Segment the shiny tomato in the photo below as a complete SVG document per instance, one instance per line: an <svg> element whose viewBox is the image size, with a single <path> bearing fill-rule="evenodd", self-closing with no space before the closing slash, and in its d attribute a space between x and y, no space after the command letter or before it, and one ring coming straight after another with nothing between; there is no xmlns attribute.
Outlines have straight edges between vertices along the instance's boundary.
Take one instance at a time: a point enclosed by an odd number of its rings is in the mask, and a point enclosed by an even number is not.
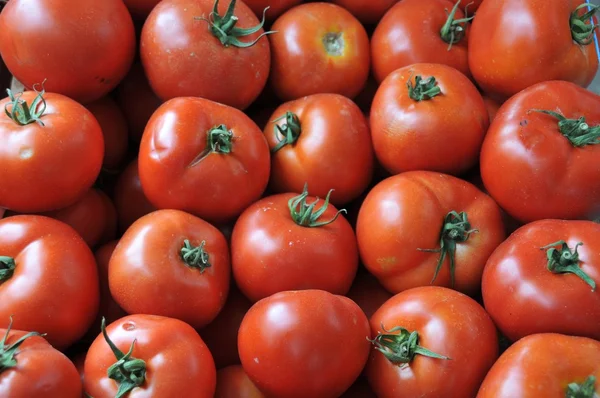
<svg viewBox="0 0 600 398"><path fill-rule="evenodd" d="M84 389L88 395L96 398L115 397L119 391L121 396L136 397L166 397L213 398L216 386L216 371L211 354L201 338L193 328L180 320L152 315L133 315L122 318L106 327L91 345L87 355L84 367ZM118 361L121 366L114 366Z"/></svg>
<svg viewBox="0 0 600 398"><path fill-rule="evenodd" d="M217 384L215 396L214 398L266 398L249 378L242 367L239 365L234 365L222 369L217 372Z"/></svg>
<svg viewBox="0 0 600 398"><path fill-rule="evenodd" d="M244 369L250 378L265 395L281 398L326 397L338 397L351 386L363 369L369 354L369 342L367 338L370 334L368 321L361 309L350 299L319 290L304 290L278 293L256 303L248 312L241 325L238 338L240 358Z"/></svg>
<svg viewBox="0 0 600 398"><path fill-rule="evenodd" d="M367 317L369 318L388 300L392 297L392 294L385 290L375 277L361 267L358 272L352 285L346 296L351 299L359 305Z"/></svg>
<svg viewBox="0 0 600 398"><path fill-rule="evenodd" d="M103 245L95 251L95 257L99 276L100 288L100 302L98 314L96 320L93 324L91 329L93 333L94 338L98 335L97 331L102 319L106 319L106 322L111 323L127 315L127 314L115 301L111 294L109 286L109 265L110 259L119 241L118 240L114 240Z"/></svg>
<svg viewBox="0 0 600 398"><path fill-rule="evenodd" d="M600 168L597 163L600 153L600 124L600 96L568 82L554 81L537 84L514 96L501 107L487 133L482 148L480 162L481 175L486 188L490 194L511 216L523 222L549 218L565 219L596 218L600 215Z"/></svg>
<svg viewBox="0 0 600 398"><path fill-rule="evenodd" d="M123 0L123 1L129 10L132 15L137 19L144 20L152 10L161 0Z"/></svg>
<svg viewBox="0 0 600 398"><path fill-rule="evenodd" d="M121 0L55 0L51 1L27 0L16 0L7 4L0 15L0 53L10 72L28 88L47 80L46 87L48 91L65 95L81 102L89 102L100 98L110 92L126 74L134 58L136 42L133 23L130 15Z"/></svg>
<svg viewBox="0 0 600 398"><path fill-rule="evenodd" d="M128 127L127 122L123 113L115 101L109 97L104 97L85 106L94 116L100 125L103 135L105 152L104 150L103 168L111 171L119 169L127 153L128 141Z"/></svg>
<svg viewBox="0 0 600 398"><path fill-rule="evenodd" d="M332 0L333 3L343 7L349 11L361 22L368 25L378 23L379 21L384 15L398 0Z"/></svg>
<svg viewBox="0 0 600 398"><path fill-rule="evenodd" d="M266 16L267 20L274 20L283 13L289 9L301 3L304 0L244 0L244 3L254 12L257 17L262 18L263 14ZM265 13L265 11L268 6L268 8Z"/></svg>
<svg viewBox="0 0 600 398"><path fill-rule="evenodd" d="M366 370L369 383L379 398L418 397L442 397L451 392L453 398L473 398L486 374L498 357L498 339L494 324L484 310L476 301L456 291L440 287L428 286L412 289L398 294L389 300L372 316L370 323L374 346Z"/></svg>
<svg viewBox="0 0 600 398"><path fill-rule="evenodd" d="M372 177L374 160L371 138L367 121L358 106L346 97L335 94L316 94L286 103L277 108L264 129L272 154L270 187L275 192L301 192L305 184L309 186L313 195L324 198L332 188L331 201L335 204L345 204L356 198L366 189Z"/></svg>
<svg viewBox="0 0 600 398"><path fill-rule="evenodd" d="M373 188L367 196L360 210L356 228L359 250L364 265L381 283L390 292L397 293L410 288L432 284L449 287L468 294L475 294L479 291L483 269L488 258L505 237L500 210L494 201L470 183L448 175L422 171L415 171L401 174L388 178Z"/></svg>
<svg viewBox="0 0 600 398"><path fill-rule="evenodd" d="M371 130L374 149L379 162L392 174L413 170L429 170L452 174L459 174L466 171L477 163L481 146L489 124L489 116L481 95L471 81L455 69L441 64L415 64L394 71L383 81L376 94L370 111Z"/></svg>
<svg viewBox="0 0 600 398"><path fill-rule="evenodd" d="M563 80L572 82L585 87L591 83L598 68L598 59L593 42L594 22L591 17L595 12L587 13L584 0L486 0L477 11L469 37L468 57L471 71L479 86L486 92L500 98L507 98L537 83L552 80Z"/></svg>
<svg viewBox="0 0 600 398"><path fill-rule="evenodd" d="M369 39L363 26L350 12L334 4L322 3L310 3L295 7L285 13L274 22L272 29L278 32L270 37L271 48L273 59L270 78L271 83L278 97L284 100L290 100L317 93L336 93L352 98L358 94L366 83L369 72Z"/></svg>
<svg viewBox="0 0 600 398"><path fill-rule="evenodd" d="M234 219L248 206L261 196L268 182L270 169L269 147L264 136L255 123L239 110L201 98L185 97L171 100L161 106L152 117L147 126L142 139L138 161L140 178L144 192L152 204L159 208L168 208L184 210L209 221L222 222Z"/></svg>

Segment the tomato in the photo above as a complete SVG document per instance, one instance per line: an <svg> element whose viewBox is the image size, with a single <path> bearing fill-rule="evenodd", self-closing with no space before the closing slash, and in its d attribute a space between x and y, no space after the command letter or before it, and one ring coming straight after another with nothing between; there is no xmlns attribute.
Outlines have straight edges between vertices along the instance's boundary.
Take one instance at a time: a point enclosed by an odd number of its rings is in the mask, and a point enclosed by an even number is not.
<svg viewBox="0 0 600 398"><path fill-rule="evenodd" d="M600 153L600 129L600 96L568 82L553 81L541 83L525 90L513 97L502 106L487 133L482 148L480 160L481 175L486 188L492 197L512 216L522 222L551 218L563 219L596 218L600 215L600 168L597 161Z"/></svg>
<svg viewBox="0 0 600 398"><path fill-rule="evenodd" d="M97 331L103 317L109 324L127 315L127 313L116 303L111 294L109 286L109 265L110 259L119 241L118 240L114 240L103 245L95 251L95 257L99 275L100 287L100 302L98 315L91 329L93 332L92 334L94 339L98 335Z"/></svg>
<svg viewBox="0 0 600 398"><path fill-rule="evenodd" d="M139 156L139 173L143 191L152 204L159 208L168 208L184 210L209 221L218 222L230 221L261 196L268 182L270 170L269 148L264 136L255 123L239 110L201 98L185 97L171 100L161 106L152 117L147 126L142 139Z"/></svg>
<svg viewBox="0 0 600 398"><path fill-rule="evenodd" d="M242 366L250 378L265 395L281 398L328 397L337 397L350 387L362 371L369 354L369 342L366 337L370 334L368 321L361 309L350 299L319 290L302 290L277 293L256 303L249 311L242 322L238 337L239 350Z"/></svg>
<svg viewBox="0 0 600 398"><path fill-rule="evenodd" d="M521 339L505 351L492 368L483 382L477 398L512 398L517 396L523 398L555 398L572 397L593 398L600 395L600 342L587 338L554 334L535 334Z"/></svg>
<svg viewBox="0 0 600 398"><path fill-rule="evenodd" d="M501 106L501 103L489 97L484 95L483 98L486 108L488 112L490 123L493 121Z"/></svg>
<svg viewBox="0 0 600 398"><path fill-rule="evenodd" d="M195 330L187 324L179 320L154 315L132 315L120 319L103 329L103 334L98 336L89 349L84 366L84 388L87 394L95 398L116 397L119 390L124 396L151 397L166 397L213 398L216 386L216 372L211 353ZM113 367L118 361L122 367Z"/></svg>
<svg viewBox="0 0 600 398"><path fill-rule="evenodd" d="M350 289L346 295L360 306L368 319L380 308L382 304L392 297L392 294L385 290L377 280L376 278L361 267L358 272L354 281Z"/></svg>
<svg viewBox="0 0 600 398"><path fill-rule="evenodd" d="M374 346L366 370L370 385L379 398L415 397L441 397L451 392L453 398L474 398L483 379L498 357L498 339L494 324L484 310L476 301L456 291L441 287L427 286L405 291L388 300L371 318L370 323Z"/></svg>
<svg viewBox="0 0 600 398"><path fill-rule="evenodd" d="M311 3L298 6L288 11L276 20L272 27L277 33L270 37L271 50L273 58L270 79L271 84L277 96L286 101L317 93L336 93L352 98L358 94L366 83L369 72L369 41L366 31L359 21L346 10L333 4L321 3Z"/></svg>
<svg viewBox="0 0 600 398"><path fill-rule="evenodd" d="M109 97L104 97L85 106L94 116L99 123L103 134L105 148L103 162L103 168L110 170L118 170L122 163L127 153L128 139L128 129L127 122L121 110L114 100Z"/></svg>
<svg viewBox="0 0 600 398"><path fill-rule="evenodd" d="M0 206L19 212L40 212L58 209L71 205L83 196L91 187L100 171L104 149L102 133L100 126L91 113L81 105L66 97L58 94L42 92L28 91L16 96L12 94L0 102L0 108L7 111L0 113L0 141L4 143L0 148Z"/></svg>
<svg viewBox="0 0 600 398"><path fill-rule="evenodd" d="M595 27L591 17L595 12L588 13L584 0L559 0L550 2L545 0L486 0L477 11L469 37L469 66L476 81L485 92L501 98L507 98L537 83L552 80L563 80L572 82L585 87L591 83L598 68L598 59L593 42L593 34Z"/></svg>
<svg viewBox="0 0 600 398"><path fill-rule="evenodd" d="M98 307L98 278L93 254L87 245L72 228L61 222L43 216L21 215L0 220L0 304L0 327L6 327L10 316L14 316L14 328L22 330L32 330L47 334L47 340L58 349L65 349L83 335L95 317Z"/></svg>
<svg viewBox="0 0 600 398"><path fill-rule="evenodd" d="M50 2L35 0L16 0L7 4L0 15L0 53L10 72L28 88L47 80L46 89L50 92L62 94L81 102L90 102L100 98L110 92L126 74L134 58L136 42L132 19L122 1L118 0L97 1L93 0L55 0Z"/></svg>
<svg viewBox="0 0 600 398"><path fill-rule="evenodd" d="M274 20L284 12L293 7L301 3L303 0L245 0L244 3L254 12L256 16L260 18L264 14L268 20ZM268 6L268 8L265 13L265 11Z"/></svg>
<svg viewBox="0 0 600 398"><path fill-rule="evenodd" d="M234 365L222 369L217 372L217 384L215 398L266 398L249 378L240 365Z"/></svg>
<svg viewBox="0 0 600 398"><path fill-rule="evenodd" d="M333 3L343 7L352 13L358 20L364 24L369 25L378 23L379 21L384 15L398 0L369 0L371 1L363 0L332 0Z"/></svg>
<svg viewBox="0 0 600 398"><path fill-rule="evenodd" d="M129 10L132 15L137 19L144 20L152 10L161 0L123 0L123 1Z"/></svg>
<svg viewBox="0 0 600 398"><path fill-rule="evenodd" d="M274 112L264 130L272 155L270 186L274 192L301 192L305 184L309 185L314 196L325 197L332 188L331 201L335 204L345 204L359 196L370 183L373 171L374 158L369 129L366 119L356 104L346 97L335 94L316 94L283 104Z"/></svg>
<svg viewBox="0 0 600 398"><path fill-rule="evenodd" d="M411 170L429 170L452 174L463 173L477 163L481 146L489 124L489 116L481 95L469 79L453 68L439 64L415 64L394 71L383 81L374 98L370 113L371 129L374 148L377 158L388 171L393 174Z"/></svg>
<svg viewBox="0 0 600 398"><path fill-rule="evenodd" d="M467 182L448 175L423 171L415 171L401 174L388 178L373 188L367 196L359 212L356 231L360 255L367 270L373 274L388 291L396 293L415 287L432 284L440 286L452 287L461 292L473 295L479 291L483 269L488 258L505 237L500 210L492 199Z"/></svg>

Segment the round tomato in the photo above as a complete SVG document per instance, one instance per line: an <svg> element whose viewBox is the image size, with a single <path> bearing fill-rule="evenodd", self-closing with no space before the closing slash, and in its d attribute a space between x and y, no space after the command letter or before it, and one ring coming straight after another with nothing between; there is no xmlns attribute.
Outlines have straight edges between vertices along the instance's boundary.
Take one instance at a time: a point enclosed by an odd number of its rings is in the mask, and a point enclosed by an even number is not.
<svg viewBox="0 0 600 398"><path fill-rule="evenodd" d="M222 222L234 219L247 207L261 196L268 182L270 170L269 147L264 136L255 123L239 110L201 98L185 97L171 100L161 106L152 117L147 126L142 139L138 161L140 178L143 190L152 204L159 208L181 209L213 222Z"/></svg>
<svg viewBox="0 0 600 398"><path fill-rule="evenodd" d="M378 23L379 21L384 15L398 0L332 0L333 3L343 7L352 13L358 20L364 24L369 25Z"/></svg>
<svg viewBox="0 0 600 398"><path fill-rule="evenodd" d="M301 3L303 0L244 0L244 3L254 12L257 17L261 17L264 15L269 20L274 20L284 12L293 7Z"/></svg>
<svg viewBox="0 0 600 398"><path fill-rule="evenodd" d="M597 218L600 214L600 167L598 161L600 152L600 126L600 96L568 82L553 81L538 84L527 89L514 96L501 107L487 133L482 148L480 160L481 176L488 192L510 215L522 222L551 218L562 219Z"/></svg>
<svg viewBox="0 0 600 398"><path fill-rule="evenodd" d="M51 1L29 0L18 0L9 2L0 14L0 53L10 72L28 88L47 80L46 88L51 92L63 94L80 102L89 102L100 98L110 92L126 74L134 58L136 42L133 23L129 13L121 0L55 0Z"/></svg>
<svg viewBox="0 0 600 398"><path fill-rule="evenodd" d="M152 315L133 315L122 318L106 327L103 321L102 332L92 344L86 357L84 368L84 390L90 396L98 398L119 396L213 398L216 386L216 371L211 354L201 338L193 328L180 320Z"/></svg>
<svg viewBox="0 0 600 398"><path fill-rule="evenodd" d="M427 286L401 292L389 300L372 316L370 322L374 346L366 370L370 385L379 398L417 397L441 397L451 393L453 398L473 398L486 374L498 357L498 339L494 324L484 310L476 301L456 291L441 287Z"/></svg>
<svg viewBox="0 0 600 398"><path fill-rule="evenodd" d="M328 397L338 397L353 384L363 369L369 354L369 326L367 318L359 307L350 299L319 290L304 290L277 293L256 303L249 311L242 322L238 337L239 350L242 366L250 378L265 395L281 398Z"/></svg>
<svg viewBox="0 0 600 398"><path fill-rule="evenodd" d="M112 98L108 97L104 97L85 106L94 116L100 125L103 135L105 152L104 150L103 168L110 171L119 169L127 153L128 141L128 129L127 122L120 108Z"/></svg>
<svg viewBox="0 0 600 398"><path fill-rule="evenodd" d="M350 289L346 295L360 306L368 319L380 308L382 304L392 297L392 294L383 288L376 278L361 267L358 272L354 281Z"/></svg>
<svg viewBox="0 0 600 398"><path fill-rule="evenodd" d="M335 94L316 94L283 104L273 114L264 131L272 153L271 175L270 186L274 192L301 192L305 184L309 185L314 196L325 197L332 188L331 201L335 204L345 204L359 196L370 183L373 171L374 158L369 129L366 119L356 104L346 97Z"/></svg>
<svg viewBox="0 0 600 398"><path fill-rule="evenodd" d="M217 372L217 384L215 396L214 398L266 398L249 378L242 367L239 365L234 365L222 369Z"/></svg>
<svg viewBox="0 0 600 398"><path fill-rule="evenodd" d="M585 87L591 83L598 68L598 59L593 42L595 25L592 19L595 9L589 13L584 0L486 0L477 11L469 37L468 57L471 71L479 86L486 92L500 98L507 98L539 82L558 80L569 81Z"/></svg>
<svg viewBox="0 0 600 398"><path fill-rule="evenodd" d="M413 170L429 170L452 174L461 174L476 164L484 137L489 125L489 117L484 101L477 89L469 79L453 68L439 64L414 64L395 71L386 78L377 91L370 111L371 131L375 153L380 163L392 174Z"/></svg>
<svg viewBox="0 0 600 398"><path fill-rule="evenodd" d="M365 29L355 17L343 8L333 4L321 3L310 3L295 7L285 13L274 22L272 29L278 32L270 37L271 49L273 57L270 80L277 96L284 100L290 100L317 93L336 93L352 98L358 94L366 83L369 72L369 40Z"/></svg>

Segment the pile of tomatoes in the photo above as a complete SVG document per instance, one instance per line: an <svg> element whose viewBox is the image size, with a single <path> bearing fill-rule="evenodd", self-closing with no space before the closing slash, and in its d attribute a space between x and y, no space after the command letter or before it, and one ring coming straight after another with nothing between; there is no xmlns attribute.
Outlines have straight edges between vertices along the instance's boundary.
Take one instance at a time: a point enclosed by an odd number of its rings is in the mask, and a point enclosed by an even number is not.
<svg viewBox="0 0 600 398"><path fill-rule="evenodd" d="M333 0L325 2L294 0L12 0L0 3L0 83L8 88L0 104L0 357L0 397L309 398L440 398L599 398L600 385L600 96L586 89L598 70L595 7L580 0L391 0Z"/></svg>

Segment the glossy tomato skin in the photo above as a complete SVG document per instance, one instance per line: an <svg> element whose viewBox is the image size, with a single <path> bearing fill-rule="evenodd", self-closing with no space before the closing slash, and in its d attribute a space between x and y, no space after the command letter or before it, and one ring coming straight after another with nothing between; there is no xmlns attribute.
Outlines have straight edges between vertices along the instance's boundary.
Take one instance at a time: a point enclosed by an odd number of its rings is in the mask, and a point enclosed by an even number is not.
<svg viewBox="0 0 600 398"><path fill-rule="evenodd" d="M585 0L561 0L553 2L542 0L486 0L477 11L477 16L473 21L469 39L469 63L473 76L481 88L487 93L505 99L537 83L553 80L563 80L572 82L584 87L591 83L598 68L598 59L593 41L588 45L581 45L573 40L569 22L571 12ZM588 10L580 10L582 14Z"/></svg>
<svg viewBox="0 0 600 398"><path fill-rule="evenodd" d="M361 194L370 183L373 173L374 157L368 123L358 106L346 97L336 94L316 94L283 104L275 110L265 128L264 133L272 151L285 137L277 131L286 125L285 112L291 112L297 116L301 130L296 143L286 145L272 154L270 187L275 192L302 192L304 185L308 184L312 195L324 198L332 188L331 202L337 205L346 204Z"/></svg>
<svg viewBox="0 0 600 398"><path fill-rule="evenodd" d="M99 173L101 167L104 150L103 136L100 126L91 113L81 105L66 97L58 94L46 93L44 97L46 102L46 110L40 118L44 126L34 122L23 126L19 125L3 112L0 115L0 141L4 143L0 149L0 206L19 212L40 212L59 209L73 204L89 190ZM31 104L37 95L33 90L22 93L21 100ZM8 97L0 101L0 109L12 109Z"/></svg>
<svg viewBox="0 0 600 398"><path fill-rule="evenodd" d="M489 125L489 117L482 97L475 86L463 75L455 69L441 64L415 64L397 70L388 76L379 87L372 104L370 115L372 138L377 159L392 174L413 170L430 170L456 175L464 172L476 164L486 131ZM441 93L430 99L416 100L409 95L408 83L414 84L417 76L427 79L434 76Z"/></svg>
<svg viewBox="0 0 600 398"><path fill-rule="evenodd" d="M384 15L398 0L333 0L332 2L347 9L350 12L363 24L370 25L378 23Z"/></svg>
<svg viewBox="0 0 600 398"><path fill-rule="evenodd" d="M146 362L146 381L142 386L134 388L128 395L132 397L147 398L153 397L176 398L183 396L197 398L213 398L216 385L216 372L211 353L195 330L187 324L175 319L151 315L132 315L120 319L106 327L108 336L122 352L127 352L135 339L132 356ZM84 388L86 393L97 398L114 397L118 389L117 383L107 377L107 369L117 361L102 335L99 335L89 349L84 366Z"/></svg>
<svg viewBox="0 0 600 398"><path fill-rule="evenodd" d="M359 93L367 81L370 61L368 36L363 26L350 12L334 4L320 3L308 3L293 8L278 18L271 28L279 33L270 36L271 50L273 58L270 79L271 84L278 97L286 101L317 93L336 93L352 98Z"/></svg>
<svg viewBox="0 0 600 398"><path fill-rule="evenodd" d="M452 398L470 398L475 396L483 379L498 357L498 341L495 326L485 311L476 301L461 293L445 288L433 286L427 286L408 290L398 294L386 302L370 319L371 333L374 338L379 333L385 333L382 326L388 331L395 327L402 327L411 332L416 331L419 337L418 344L435 353L452 359L442 359L432 358L417 354L410 363L403 367L390 361L379 351L373 348L366 370L370 385L379 398L422 397L441 397L451 393Z"/></svg>
<svg viewBox="0 0 600 398"><path fill-rule="evenodd" d="M239 110L201 98L185 97L171 100L161 106L153 115L147 126L142 139L138 161L140 179L144 192L152 204L159 208L168 208L184 210L209 221L218 222L230 221L261 196L268 182L270 170L269 148L264 136L256 124ZM208 131L222 124L233 134L231 153L207 152ZM208 189L212 194L206 195Z"/></svg>
<svg viewBox="0 0 600 398"><path fill-rule="evenodd" d="M217 372L217 386L215 396L215 398L265 398L265 397L249 378L240 365L234 365L222 369Z"/></svg>
<svg viewBox="0 0 600 398"><path fill-rule="evenodd" d="M127 154L128 144L128 128L126 119L116 102L110 97L104 97L85 106L94 116L100 125L103 135L105 152L104 150L103 169L110 171L118 170Z"/></svg>
<svg viewBox="0 0 600 398"><path fill-rule="evenodd" d="M244 2L255 14L259 19L262 19L263 13L265 8L269 7L266 12L265 16L268 21L273 21L283 13L289 9L301 3L304 0L245 0Z"/></svg>
<svg viewBox="0 0 600 398"><path fill-rule="evenodd" d="M559 130L557 118L533 110L548 110L558 112L573 120L583 116L589 126L597 126L600 122L600 96L568 82L553 81L537 84L519 93L506 102L500 109L488 131L482 147L480 162L481 175L486 188L492 197L512 216L523 223L548 218L566 219L595 218L600 216L600 169L597 160L600 155L600 146L594 144L576 148Z"/></svg>
<svg viewBox="0 0 600 398"><path fill-rule="evenodd" d="M478 231L470 234L466 242L456 242L455 267L455 289L468 294L475 294L479 291L483 269L488 258L505 237L500 210L494 201L470 183L448 175L422 171L414 171L400 174L389 178L376 185L367 196L359 212L356 231L360 255L364 265L381 283L389 292L396 293L415 287L433 285L452 287L448 255L445 259L436 278L432 281L440 253L423 251L423 249L440 249L440 235L446 215L452 211L465 212L471 228Z"/></svg>
<svg viewBox="0 0 600 398"><path fill-rule="evenodd" d="M126 74L133 60L135 51L135 34L132 18L121 0L108 0L104 1L84 0L74 2L70 0L56 0L51 2L36 0L19 0L6 5L0 16L0 53L8 68L14 76L28 88L46 81L46 90L62 94L81 102L89 102L100 98L110 92Z"/></svg>

